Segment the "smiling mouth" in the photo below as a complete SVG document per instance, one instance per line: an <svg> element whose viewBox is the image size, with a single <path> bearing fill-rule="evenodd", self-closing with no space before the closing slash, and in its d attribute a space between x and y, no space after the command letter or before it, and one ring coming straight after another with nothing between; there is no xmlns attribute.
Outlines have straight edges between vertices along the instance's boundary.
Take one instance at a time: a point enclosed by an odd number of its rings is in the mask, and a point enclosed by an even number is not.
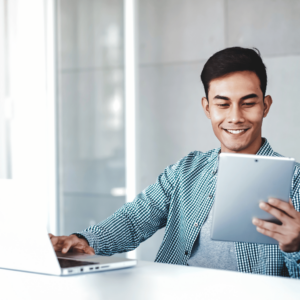
<svg viewBox="0 0 300 300"><path fill-rule="evenodd" d="M223 128L225 131L231 134L236 134L234 135L240 134L245 132L250 128L245 129L241 129L233 130L225 129Z"/></svg>

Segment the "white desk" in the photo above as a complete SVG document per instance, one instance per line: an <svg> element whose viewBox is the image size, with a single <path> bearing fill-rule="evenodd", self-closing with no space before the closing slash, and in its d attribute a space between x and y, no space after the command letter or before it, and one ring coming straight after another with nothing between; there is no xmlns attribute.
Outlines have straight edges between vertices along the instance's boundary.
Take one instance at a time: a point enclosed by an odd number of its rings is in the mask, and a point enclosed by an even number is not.
<svg viewBox="0 0 300 300"><path fill-rule="evenodd" d="M77 299L109 299L151 300L168 299L221 299L241 300L248 299L285 300L300 299L300 280L240 273L228 271L223 271L200 268L188 267L145 262L140 261L137 267L119 270L65 277L59 277L6 270L0 269L0 300L15 299L29 299L33 300L56 299L64 299L68 300Z"/></svg>

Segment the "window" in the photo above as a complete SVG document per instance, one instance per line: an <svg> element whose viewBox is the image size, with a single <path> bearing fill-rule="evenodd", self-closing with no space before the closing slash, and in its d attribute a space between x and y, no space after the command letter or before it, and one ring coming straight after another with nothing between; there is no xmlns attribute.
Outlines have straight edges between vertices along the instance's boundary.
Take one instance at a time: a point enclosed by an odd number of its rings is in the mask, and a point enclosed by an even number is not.
<svg viewBox="0 0 300 300"><path fill-rule="evenodd" d="M99 222L114 212L125 203L125 130L124 83L123 8L123 1L118 0L58 0L57 5L57 46L58 64L57 68L58 88L58 158L59 180L59 234L68 234Z"/></svg>

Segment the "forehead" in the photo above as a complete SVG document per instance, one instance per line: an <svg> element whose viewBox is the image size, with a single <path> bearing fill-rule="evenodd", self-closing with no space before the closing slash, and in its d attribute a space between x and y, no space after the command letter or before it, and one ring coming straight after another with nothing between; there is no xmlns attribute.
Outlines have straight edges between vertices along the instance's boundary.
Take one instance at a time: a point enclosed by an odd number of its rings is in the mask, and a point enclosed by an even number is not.
<svg viewBox="0 0 300 300"><path fill-rule="evenodd" d="M260 96L263 96L260 87L260 81L258 77L254 72L248 71L243 71L241 72L237 72L231 73L222 77L212 80L209 85L209 98L219 95L231 97L242 97L248 94L255 93Z"/></svg>

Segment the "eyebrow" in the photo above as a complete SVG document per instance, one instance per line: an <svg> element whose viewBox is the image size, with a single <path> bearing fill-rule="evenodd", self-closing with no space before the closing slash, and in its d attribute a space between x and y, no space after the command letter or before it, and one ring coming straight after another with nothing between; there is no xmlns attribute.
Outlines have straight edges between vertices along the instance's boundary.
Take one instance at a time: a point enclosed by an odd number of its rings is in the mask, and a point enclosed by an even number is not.
<svg viewBox="0 0 300 300"><path fill-rule="evenodd" d="M249 94L242 97L241 100L244 100L252 98L258 98L258 95L254 93L250 94ZM213 99L229 100L231 100L228 97L220 95L216 95Z"/></svg>
<svg viewBox="0 0 300 300"><path fill-rule="evenodd" d="M247 95L241 98L241 100L244 100L252 98L258 98L258 95L253 93L248 95Z"/></svg>
<svg viewBox="0 0 300 300"><path fill-rule="evenodd" d="M225 96L217 95L212 99L218 99L225 100L229 100L229 98Z"/></svg>

